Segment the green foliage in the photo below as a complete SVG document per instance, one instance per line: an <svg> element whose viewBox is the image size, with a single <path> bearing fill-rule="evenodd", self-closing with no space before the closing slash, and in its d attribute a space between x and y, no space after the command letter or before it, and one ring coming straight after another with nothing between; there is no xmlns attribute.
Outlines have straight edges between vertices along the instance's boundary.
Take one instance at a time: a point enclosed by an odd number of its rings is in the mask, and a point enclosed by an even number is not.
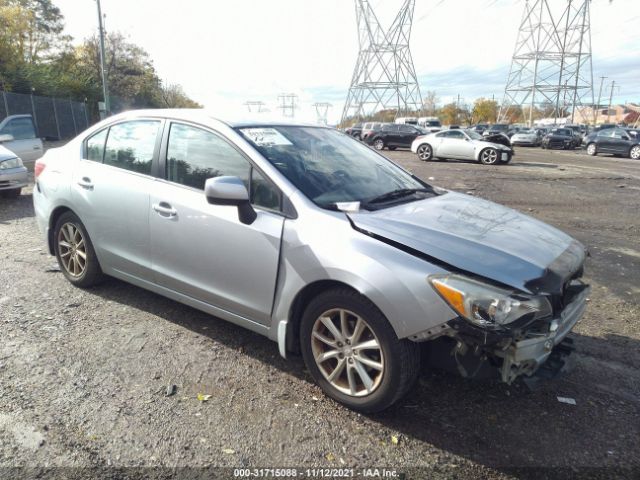
<svg viewBox="0 0 640 480"><path fill-rule="evenodd" d="M60 10L49 0L0 0L0 88L9 91L67 98L88 102L94 109L98 101L103 101L98 37L94 36L74 47L71 37L64 34L64 18ZM163 85L147 52L117 31L106 35L105 58L112 112L135 108L190 107L197 108L201 106L189 98L179 85Z"/></svg>

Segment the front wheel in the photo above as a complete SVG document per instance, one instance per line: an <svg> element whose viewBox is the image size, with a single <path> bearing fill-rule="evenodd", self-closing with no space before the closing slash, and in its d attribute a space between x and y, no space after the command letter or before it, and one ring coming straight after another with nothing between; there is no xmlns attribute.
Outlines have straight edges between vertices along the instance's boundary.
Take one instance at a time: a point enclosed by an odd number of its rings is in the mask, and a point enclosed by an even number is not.
<svg viewBox="0 0 640 480"><path fill-rule="evenodd" d="M354 291L344 288L338 288L320 294L310 302L303 316L301 326L301 348L305 364L316 382L328 396L352 409L364 412L378 412L390 406L404 395L414 383L419 372L420 352L418 344L405 340L399 340L387 319L367 298Z"/></svg>
<svg viewBox="0 0 640 480"><path fill-rule="evenodd" d="M381 139L375 139L373 143L374 148L379 151L384 149L384 147L385 145L383 140Z"/></svg>
<svg viewBox="0 0 640 480"><path fill-rule="evenodd" d="M590 143L587 147L587 153L592 156L596 156L597 154L597 148L595 143Z"/></svg>
<svg viewBox="0 0 640 480"><path fill-rule="evenodd" d="M493 148L487 148L481 152L480 156L480 160L482 164L487 165L493 165L497 163L500 157L500 156L497 150Z"/></svg>
<svg viewBox="0 0 640 480"><path fill-rule="evenodd" d="M81 288L87 288L99 283L103 275L93 246L85 227L77 216L71 212L66 212L57 220L54 230L54 252L62 272L70 283Z"/></svg>
<svg viewBox="0 0 640 480"><path fill-rule="evenodd" d="M630 155L629 155L631 159L638 160L640 159L640 145L635 145L637 146L633 146L630 151Z"/></svg>
<svg viewBox="0 0 640 480"><path fill-rule="evenodd" d="M427 144L423 144L418 147L417 152L418 157L423 161L428 161L433 159L433 151L431 146Z"/></svg>

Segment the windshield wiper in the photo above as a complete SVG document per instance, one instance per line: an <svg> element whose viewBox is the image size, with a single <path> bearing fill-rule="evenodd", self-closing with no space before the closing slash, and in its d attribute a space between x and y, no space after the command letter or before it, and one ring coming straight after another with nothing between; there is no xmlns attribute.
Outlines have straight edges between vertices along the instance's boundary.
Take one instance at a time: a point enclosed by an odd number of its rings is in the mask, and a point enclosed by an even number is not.
<svg viewBox="0 0 640 480"><path fill-rule="evenodd" d="M404 189L399 189L388 192L367 200L362 202L363 205L369 205L383 203L405 197L412 195L416 193L427 192L432 193L432 190L424 188L412 188L414 189L402 188Z"/></svg>

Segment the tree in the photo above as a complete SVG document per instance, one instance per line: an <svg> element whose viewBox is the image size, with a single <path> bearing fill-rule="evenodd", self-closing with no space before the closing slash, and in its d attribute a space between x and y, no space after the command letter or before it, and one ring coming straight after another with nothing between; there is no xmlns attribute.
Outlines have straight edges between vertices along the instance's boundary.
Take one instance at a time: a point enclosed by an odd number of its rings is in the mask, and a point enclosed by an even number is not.
<svg viewBox="0 0 640 480"><path fill-rule="evenodd" d="M435 91L427 91L427 92L423 100L423 105L425 112L427 116L435 116L439 100L437 96Z"/></svg>
<svg viewBox="0 0 640 480"><path fill-rule="evenodd" d="M181 86L175 84L161 85L161 96L163 104L163 107L172 108L203 108L200 104L190 99L184 92Z"/></svg>
<svg viewBox="0 0 640 480"><path fill-rule="evenodd" d="M440 111L440 119L444 125L452 125L457 124L458 120L458 108L456 103L453 102L448 104L444 105Z"/></svg>
<svg viewBox="0 0 640 480"><path fill-rule="evenodd" d="M491 123L495 123L497 119L498 110L498 106L496 100L489 100L482 97L475 100L473 108L472 113L473 122L477 123L480 122Z"/></svg>

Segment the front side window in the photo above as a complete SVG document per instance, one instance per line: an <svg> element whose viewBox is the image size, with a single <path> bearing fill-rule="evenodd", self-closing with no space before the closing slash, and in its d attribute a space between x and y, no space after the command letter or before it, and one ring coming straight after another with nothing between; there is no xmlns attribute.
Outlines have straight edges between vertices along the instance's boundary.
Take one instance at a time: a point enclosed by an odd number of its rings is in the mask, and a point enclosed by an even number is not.
<svg viewBox="0 0 640 480"><path fill-rule="evenodd" d="M5 134L9 134L13 136L14 140L36 139L36 133L31 118L18 118L10 121L6 124L0 133Z"/></svg>
<svg viewBox="0 0 640 480"><path fill-rule="evenodd" d="M464 134L460 131L458 130L448 131L448 137L451 138L461 140L465 138Z"/></svg>
<svg viewBox="0 0 640 480"><path fill-rule="evenodd" d="M429 186L421 182L385 158L349 136L331 129L319 127L283 126L240 128L239 132L271 163L293 184L312 201L323 208L336 209L339 202L362 202L364 207L378 197L393 191L431 190Z"/></svg>
<svg viewBox="0 0 640 480"><path fill-rule="evenodd" d="M150 175L151 173L154 151L160 124L160 121L152 120L137 120L117 124L110 127L106 143L104 158L105 164L131 171Z"/></svg>

